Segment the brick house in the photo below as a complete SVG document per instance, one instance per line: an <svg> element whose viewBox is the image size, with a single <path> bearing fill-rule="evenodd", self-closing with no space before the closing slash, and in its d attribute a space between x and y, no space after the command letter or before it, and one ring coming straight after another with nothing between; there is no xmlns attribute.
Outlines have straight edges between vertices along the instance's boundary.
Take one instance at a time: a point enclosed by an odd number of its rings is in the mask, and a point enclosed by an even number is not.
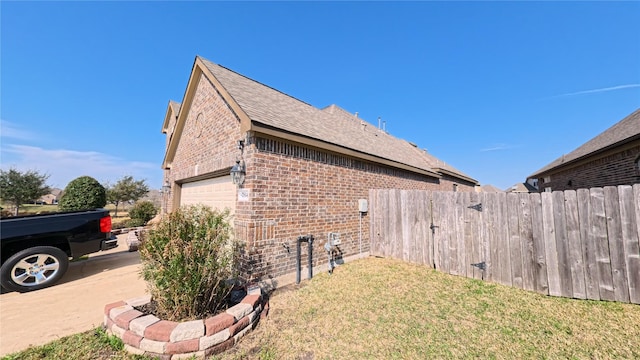
<svg viewBox="0 0 640 360"><path fill-rule="evenodd" d="M368 199L368 191L373 188L438 189L453 191L473 191L478 182L409 142L394 137L335 105L320 109L203 58L196 57L182 103L170 101L162 129L167 138L163 165L166 187L163 212L184 205L198 203L232 210L235 234L245 245L243 272L246 279L276 280L276 286L291 283L295 275L297 238L302 235L313 234L313 266L325 265L328 258L323 248L330 232L340 239L339 251L345 261L366 255L369 249L368 213L359 211L359 199ZM230 171L234 165L244 165L246 175L242 185L232 183ZM307 244L303 244L303 266L306 267Z"/></svg>
<svg viewBox="0 0 640 360"><path fill-rule="evenodd" d="M40 202L44 204L52 204L50 205L58 204L59 199L62 192L62 190L57 188L53 188L50 193L45 195L38 199L38 202Z"/></svg>
<svg viewBox="0 0 640 360"><path fill-rule="evenodd" d="M517 183L504 190L504 192L511 193L534 193L539 191L532 185L528 183Z"/></svg>
<svg viewBox="0 0 640 360"><path fill-rule="evenodd" d="M611 127L568 154L562 156L528 177L528 183L537 181L538 191L572 190L573 189L636 184L640 182L640 108Z"/></svg>

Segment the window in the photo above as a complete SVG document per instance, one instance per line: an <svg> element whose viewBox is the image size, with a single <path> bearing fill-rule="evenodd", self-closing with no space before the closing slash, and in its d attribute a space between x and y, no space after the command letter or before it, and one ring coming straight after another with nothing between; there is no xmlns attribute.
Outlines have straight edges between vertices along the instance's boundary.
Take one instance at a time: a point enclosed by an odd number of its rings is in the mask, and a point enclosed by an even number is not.
<svg viewBox="0 0 640 360"><path fill-rule="evenodd" d="M552 191L551 187L545 187L544 190L546 192L552 192Z"/></svg>
<svg viewBox="0 0 640 360"><path fill-rule="evenodd" d="M543 182L546 183L547 183L551 182L551 176L547 176L543 178Z"/></svg>
<svg viewBox="0 0 640 360"><path fill-rule="evenodd" d="M453 192L457 192L458 184L453 184Z"/></svg>

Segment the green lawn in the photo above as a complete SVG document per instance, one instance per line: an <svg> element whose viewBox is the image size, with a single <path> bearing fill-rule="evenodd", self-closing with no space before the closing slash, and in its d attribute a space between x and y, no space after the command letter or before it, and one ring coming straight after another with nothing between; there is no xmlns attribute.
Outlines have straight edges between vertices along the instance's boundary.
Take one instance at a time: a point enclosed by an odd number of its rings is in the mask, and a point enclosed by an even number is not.
<svg viewBox="0 0 640 360"><path fill-rule="evenodd" d="M35 214L43 212L54 212L58 211L58 205L44 205L26 204L21 205L19 210L21 215ZM2 204L3 209L9 212L13 213L14 207L8 204Z"/></svg>
<svg viewBox="0 0 640 360"><path fill-rule="evenodd" d="M20 215L25 215L43 213L47 213L56 212L60 211L58 205L42 205L28 204L24 204L20 206ZM112 204L107 204L104 208L110 211L111 216L114 223L122 222L128 220L129 220L128 214L128 210L132 206L128 204L123 204L119 205L118 210L118 215L119 216L115 217L115 206ZM12 213L13 209L12 205L6 204L2 204L3 209L7 211Z"/></svg>
<svg viewBox="0 0 640 360"><path fill-rule="evenodd" d="M375 359L474 358L516 359L525 358L556 359L581 359L640 358L640 309L638 305L554 298L507 287L440 273L425 267L388 259L368 258L337 267L333 275L317 274L312 281L303 281L302 286L290 286L278 290L271 296L269 316L260 322L257 328L245 336L235 348L214 359ZM84 359L88 357L70 351L75 346L85 346L93 340L97 349L91 352L91 359L137 359L94 339L99 337L90 332L70 340L66 338L48 345L53 350L45 357L39 356L37 348L10 359Z"/></svg>

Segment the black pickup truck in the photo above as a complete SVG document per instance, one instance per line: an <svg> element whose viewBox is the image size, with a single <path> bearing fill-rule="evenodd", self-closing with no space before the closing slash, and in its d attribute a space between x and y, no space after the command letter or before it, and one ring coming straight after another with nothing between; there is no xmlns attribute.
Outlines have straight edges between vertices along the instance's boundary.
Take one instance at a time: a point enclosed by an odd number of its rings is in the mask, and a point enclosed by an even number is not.
<svg viewBox="0 0 640 360"><path fill-rule="evenodd" d="M102 209L31 215L4 218L0 220L0 252L1 256L0 283L5 289L21 292L36 290L50 286L59 280L67 270L69 263L69 258L76 258L92 253L117 247L117 239L111 234L111 219L108 210Z"/></svg>

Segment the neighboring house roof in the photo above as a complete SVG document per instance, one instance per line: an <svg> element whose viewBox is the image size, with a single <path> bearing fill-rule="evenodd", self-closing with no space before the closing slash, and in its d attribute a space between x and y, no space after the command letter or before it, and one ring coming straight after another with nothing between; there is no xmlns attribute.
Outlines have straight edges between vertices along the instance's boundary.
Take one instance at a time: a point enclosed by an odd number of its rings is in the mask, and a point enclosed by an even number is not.
<svg viewBox="0 0 640 360"><path fill-rule="evenodd" d="M51 188L50 194L51 194L57 197L62 193L62 189L57 188L53 188L52 190Z"/></svg>
<svg viewBox="0 0 640 360"><path fill-rule="evenodd" d="M502 190L492 185L482 185L481 188L482 192L503 192Z"/></svg>
<svg viewBox="0 0 640 360"><path fill-rule="evenodd" d="M192 78L200 72L222 88L218 90L238 116L241 122L241 129L276 135L290 135L307 143L376 162L380 162L435 177L440 177L444 174L456 177L474 183L478 182L406 141L394 137L352 114L334 105L320 109L270 87L200 57L196 58L183 105L183 109L192 100L193 92L188 89L196 84L196 79ZM165 157L164 168L169 167L177 145L170 144ZM174 141L179 141L185 115L179 114Z"/></svg>
<svg viewBox="0 0 640 360"><path fill-rule="evenodd" d="M523 193L533 193L538 192L536 188L533 186L527 183L518 183L513 185L507 189L503 190L506 192Z"/></svg>
<svg viewBox="0 0 640 360"><path fill-rule="evenodd" d="M539 177L543 174L556 169L578 161L585 158L624 144L640 138L640 108L603 132L568 154L562 156L529 176L529 178Z"/></svg>

